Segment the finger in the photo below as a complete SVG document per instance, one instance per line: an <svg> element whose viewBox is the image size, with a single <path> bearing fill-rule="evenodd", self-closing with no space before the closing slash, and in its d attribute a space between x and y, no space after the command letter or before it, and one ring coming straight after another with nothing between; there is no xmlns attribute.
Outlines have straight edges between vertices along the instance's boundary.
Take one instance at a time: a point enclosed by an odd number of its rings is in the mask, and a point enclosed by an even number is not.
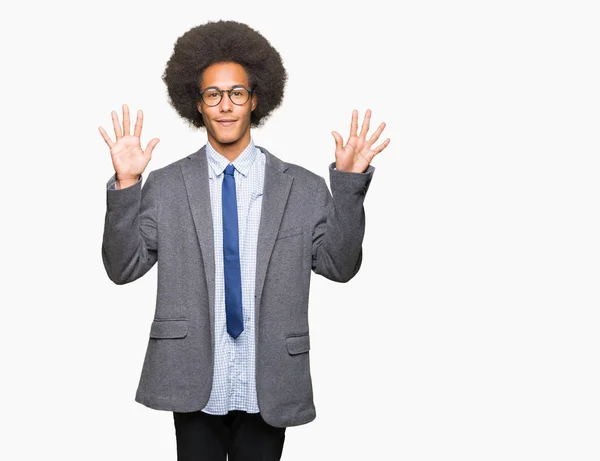
<svg viewBox="0 0 600 461"><path fill-rule="evenodd" d="M358 112L357 110L353 110L350 131L350 137L357 136L358 124Z"/></svg>
<svg viewBox="0 0 600 461"><path fill-rule="evenodd" d="M156 138L155 138L150 141L149 142L147 146L145 151L145 155L149 156L151 159L153 149L154 149L157 144L159 143L160 139Z"/></svg>
<svg viewBox="0 0 600 461"><path fill-rule="evenodd" d="M136 118L136 121L134 129L134 136L138 137L139 139L141 136L142 129L143 123L143 114L142 110L138 110Z"/></svg>
<svg viewBox="0 0 600 461"><path fill-rule="evenodd" d="M116 138L116 141L119 141L122 137L122 133L121 128L118 117L116 111L112 111L111 114L113 126Z"/></svg>
<svg viewBox="0 0 600 461"><path fill-rule="evenodd" d="M369 108L366 112L361 129L361 131L359 137L365 139L368 132L370 125L371 111Z"/></svg>
<svg viewBox="0 0 600 461"><path fill-rule="evenodd" d="M129 109L127 105L128 104L124 104L122 109L123 111L123 136L129 136L130 134L130 118Z"/></svg>
<svg viewBox="0 0 600 461"><path fill-rule="evenodd" d="M335 131L333 131L332 134L335 140L336 147L336 151L341 150L343 150L343 139L341 135Z"/></svg>
<svg viewBox="0 0 600 461"><path fill-rule="evenodd" d="M104 127L99 127L99 130L101 135L108 146L110 149L114 143L112 141L106 132L103 128Z"/></svg>
<svg viewBox="0 0 600 461"><path fill-rule="evenodd" d="M371 145L376 142L379 137L384 129L386 125L385 122L382 122L377 129L369 139L368 142L369 145Z"/></svg>
<svg viewBox="0 0 600 461"><path fill-rule="evenodd" d="M389 145L390 141L390 140L388 137L385 141L378 146L373 149L372 148L373 156L373 157L378 154L382 151Z"/></svg>

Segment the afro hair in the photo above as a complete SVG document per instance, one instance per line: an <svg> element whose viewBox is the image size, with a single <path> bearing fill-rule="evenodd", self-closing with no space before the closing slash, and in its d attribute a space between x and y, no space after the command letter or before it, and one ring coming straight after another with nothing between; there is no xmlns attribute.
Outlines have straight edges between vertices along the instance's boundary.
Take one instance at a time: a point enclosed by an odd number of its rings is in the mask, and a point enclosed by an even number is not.
<svg viewBox="0 0 600 461"><path fill-rule="evenodd" d="M166 85L171 105L177 112L193 126L199 128L205 126L202 116L197 109L202 74L206 68L215 63L234 62L243 66L247 73L250 87L258 97L256 109L251 113L251 126L257 127L282 103L287 76L280 54L263 35L245 24L233 21L208 22L190 29L176 40L173 52L166 65L162 78Z"/></svg>

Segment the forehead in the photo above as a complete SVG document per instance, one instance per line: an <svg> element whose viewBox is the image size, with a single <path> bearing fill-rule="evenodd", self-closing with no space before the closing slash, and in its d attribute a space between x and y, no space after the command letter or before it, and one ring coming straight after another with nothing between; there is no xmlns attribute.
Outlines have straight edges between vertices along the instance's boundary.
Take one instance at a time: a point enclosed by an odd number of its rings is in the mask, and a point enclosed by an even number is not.
<svg viewBox="0 0 600 461"><path fill-rule="evenodd" d="M201 88L213 87L222 88L229 88L235 85L239 85L248 86L248 77L246 71L240 64L232 62L227 62L223 63L215 63L205 69L202 75L201 82Z"/></svg>

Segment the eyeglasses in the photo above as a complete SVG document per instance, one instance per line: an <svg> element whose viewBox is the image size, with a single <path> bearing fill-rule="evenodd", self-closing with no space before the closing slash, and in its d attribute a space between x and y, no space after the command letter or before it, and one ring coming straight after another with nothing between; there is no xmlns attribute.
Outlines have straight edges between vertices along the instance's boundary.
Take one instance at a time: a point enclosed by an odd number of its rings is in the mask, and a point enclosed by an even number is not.
<svg viewBox="0 0 600 461"><path fill-rule="evenodd" d="M227 90L221 90L217 88L208 88L203 91L199 92L199 94L203 102L208 106L217 106L221 101L224 93L227 93L231 102L237 105L243 105L248 101L253 90L248 89L242 86L238 86Z"/></svg>

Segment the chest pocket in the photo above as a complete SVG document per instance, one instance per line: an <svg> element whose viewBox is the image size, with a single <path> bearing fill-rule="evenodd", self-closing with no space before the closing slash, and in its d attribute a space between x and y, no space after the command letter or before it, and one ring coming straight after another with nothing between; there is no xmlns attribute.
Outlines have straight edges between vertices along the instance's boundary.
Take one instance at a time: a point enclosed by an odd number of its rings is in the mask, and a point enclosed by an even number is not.
<svg viewBox="0 0 600 461"><path fill-rule="evenodd" d="M301 226L297 226L299 227L290 228L282 230L278 233L277 238L276 240L280 240L282 239L291 237L302 234L303 230Z"/></svg>

